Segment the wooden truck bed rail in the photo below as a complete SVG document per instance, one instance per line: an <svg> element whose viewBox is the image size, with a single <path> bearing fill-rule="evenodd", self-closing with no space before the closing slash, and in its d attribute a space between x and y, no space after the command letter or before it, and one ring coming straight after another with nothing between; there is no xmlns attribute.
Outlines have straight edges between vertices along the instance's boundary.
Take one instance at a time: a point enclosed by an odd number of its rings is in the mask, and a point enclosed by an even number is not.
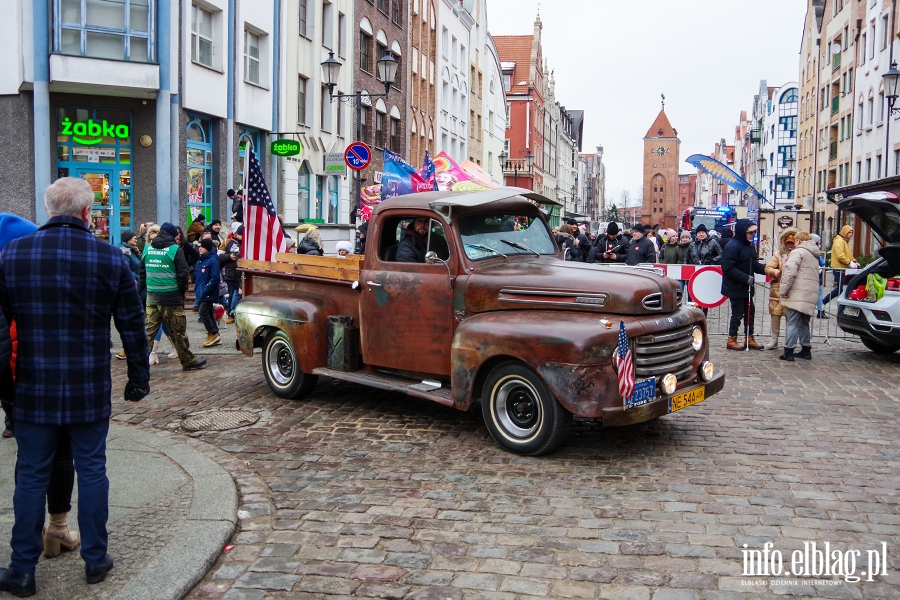
<svg viewBox="0 0 900 600"><path fill-rule="evenodd" d="M242 259L238 261L238 268L322 278L348 282L358 281L363 261L363 255L349 255L345 258L331 257L285 253L277 253L273 262Z"/></svg>

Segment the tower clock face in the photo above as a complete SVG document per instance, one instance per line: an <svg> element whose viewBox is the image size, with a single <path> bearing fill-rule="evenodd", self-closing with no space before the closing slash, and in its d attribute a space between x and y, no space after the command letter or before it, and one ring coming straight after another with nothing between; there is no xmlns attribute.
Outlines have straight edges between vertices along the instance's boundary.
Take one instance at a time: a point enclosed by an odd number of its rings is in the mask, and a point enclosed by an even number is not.
<svg viewBox="0 0 900 600"><path fill-rule="evenodd" d="M665 155L670 153L669 149L662 146L653 149L651 149L650 153L661 157Z"/></svg>

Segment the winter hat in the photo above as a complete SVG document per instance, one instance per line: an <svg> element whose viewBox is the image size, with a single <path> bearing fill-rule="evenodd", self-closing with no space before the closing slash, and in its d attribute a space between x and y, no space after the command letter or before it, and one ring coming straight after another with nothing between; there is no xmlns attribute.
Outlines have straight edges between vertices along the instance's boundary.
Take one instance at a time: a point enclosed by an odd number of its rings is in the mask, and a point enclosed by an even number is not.
<svg viewBox="0 0 900 600"><path fill-rule="evenodd" d="M680 239L682 240L687 239L689 242L691 239L691 235L689 231L685 230L681 232Z"/></svg>
<svg viewBox="0 0 900 600"><path fill-rule="evenodd" d="M701 223L696 227L695 232L696 233L703 232L708 233L708 229L705 225Z"/></svg>
<svg viewBox="0 0 900 600"><path fill-rule="evenodd" d="M349 253L353 253L353 247L350 241L342 240L337 242L335 247L337 251L344 250Z"/></svg>
<svg viewBox="0 0 900 600"><path fill-rule="evenodd" d="M730 239L734 237L734 231L730 229L725 229L722 233L721 235L722 239Z"/></svg>
<svg viewBox="0 0 900 600"><path fill-rule="evenodd" d="M207 250L207 252L211 253L215 252L216 248L214 242L210 239L202 239L199 246Z"/></svg>
<svg viewBox="0 0 900 600"><path fill-rule="evenodd" d="M298 234L305 233L315 228L315 226L308 223L302 223L296 227L295 226L295 230Z"/></svg>
<svg viewBox="0 0 900 600"><path fill-rule="evenodd" d="M244 234L244 227L241 223L236 229L234 232L234 235L238 235L243 236Z"/></svg>
<svg viewBox="0 0 900 600"><path fill-rule="evenodd" d="M221 225L221 221L219 219L215 219L210 222L209 227L211 227L217 224Z"/></svg>
<svg viewBox="0 0 900 600"><path fill-rule="evenodd" d="M676 237L677 235L674 229L673 229L670 228L666 230L666 234L668 238Z"/></svg>
<svg viewBox="0 0 900 600"><path fill-rule="evenodd" d="M178 230L176 226L168 222L164 222L160 227L161 231L165 232L173 238L178 237Z"/></svg>
<svg viewBox="0 0 900 600"><path fill-rule="evenodd" d="M196 216L195 221L200 222L205 222L205 215L202 213L201 213Z"/></svg>
<svg viewBox="0 0 900 600"><path fill-rule="evenodd" d="M816 234L811 234L811 238L814 243L818 244L821 240L820 236Z"/></svg>
<svg viewBox="0 0 900 600"><path fill-rule="evenodd" d="M122 243L127 244L132 239L137 237L136 233L130 230L126 230L121 233L120 238Z"/></svg>
<svg viewBox="0 0 900 600"><path fill-rule="evenodd" d="M570 218L566 220L566 224L574 226L577 226L578 224L577 220L573 218Z"/></svg>
<svg viewBox="0 0 900 600"><path fill-rule="evenodd" d="M19 216L9 213L0 213L0 251L4 247L7 242L29 235L35 232L38 228L35 224Z"/></svg>
<svg viewBox="0 0 900 600"><path fill-rule="evenodd" d="M632 229L633 233L635 231L639 232L643 234L646 233L646 228L643 224L637 223L639 224L634 225Z"/></svg>
<svg viewBox="0 0 900 600"><path fill-rule="evenodd" d="M618 226L615 222L610 222L608 225L606 230L607 234L613 235L617 235L620 231L620 230Z"/></svg>

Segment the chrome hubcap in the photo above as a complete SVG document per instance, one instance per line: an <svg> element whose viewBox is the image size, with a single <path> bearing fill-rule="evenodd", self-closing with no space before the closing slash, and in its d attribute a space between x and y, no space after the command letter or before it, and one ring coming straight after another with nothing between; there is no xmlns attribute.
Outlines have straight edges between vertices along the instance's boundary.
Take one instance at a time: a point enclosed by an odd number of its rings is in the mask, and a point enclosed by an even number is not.
<svg viewBox="0 0 900 600"><path fill-rule="evenodd" d="M288 344L281 340L277 340L270 346L268 358L269 372L273 380L282 386L288 385L293 377L295 365L293 353Z"/></svg>
<svg viewBox="0 0 900 600"><path fill-rule="evenodd" d="M503 428L512 436L518 438L526 438L534 434L538 427L541 420L541 406L537 392L527 381L518 378L505 381L498 389L494 399L494 412Z"/></svg>

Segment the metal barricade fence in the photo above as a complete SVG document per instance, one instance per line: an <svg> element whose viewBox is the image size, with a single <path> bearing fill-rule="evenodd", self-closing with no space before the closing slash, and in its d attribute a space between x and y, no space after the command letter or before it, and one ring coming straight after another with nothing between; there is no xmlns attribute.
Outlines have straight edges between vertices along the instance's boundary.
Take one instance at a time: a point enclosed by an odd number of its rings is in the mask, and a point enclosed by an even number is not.
<svg viewBox="0 0 900 600"><path fill-rule="evenodd" d="M763 277L757 276L754 293L755 316L754 321L754 336L759 339L767 339L771 337L771 316L769 310L769 296L771 284ZM837 296L823 307L825 318L813 317L810 322L811 336L825 338L826 343L830 338L855 339L857 336L845 332L839 328L836 321L837 309ZM720 306L707 310L707 330L710 335L728 335L731 312L728 299ZM859 273L860 269L841 270L826 267L821 269L822 275L822 285L820 285L820 295L824 300L835 288L834 271L841 272L843 276ZM786 317L781 317L780 338L783 342L786 326ZM739 330L739 337L743 337L744 330L742 326Z"/></svg>

